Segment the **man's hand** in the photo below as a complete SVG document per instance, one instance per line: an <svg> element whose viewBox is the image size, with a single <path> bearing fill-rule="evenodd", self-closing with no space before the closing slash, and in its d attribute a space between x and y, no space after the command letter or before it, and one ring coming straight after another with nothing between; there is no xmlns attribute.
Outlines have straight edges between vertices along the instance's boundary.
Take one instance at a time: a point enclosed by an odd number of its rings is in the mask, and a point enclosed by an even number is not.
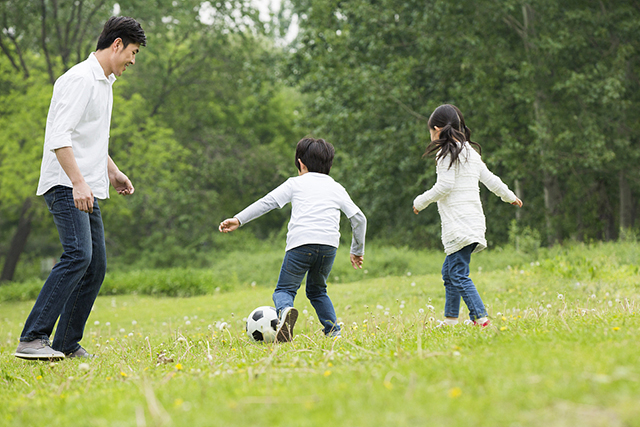
<svg viewBox="0 0 640 427"><path fill-rule="evenodd" d="M84 212L91 213L93 212L94 196L90 187L86 182L82 181L83 182L77 184L73 186L73 195L75 207L80 210Z"/></svg>
<svg viewBox="0 0 640 427"><path fill-rule="evenodd" d="M230 218L226 219L220 223L219 227L219 231L225 233L231 232L237 229L240 225L240 223L238 219L234 217L235 218Z"/></svg>
<svg viewBox="0 0 640 427"><path fill-rule="evenodd" d="M110 173L110 180L111 184L116 190L120 195L129 195L133 194L135 190L130 180L125 174L118 170L117 172L112 175Z"/></svg>
<svg viewBox="0 0 640 427"><path fill-rule="evenodd" d="M350 260L353 267L353 268L357 270L359 267L361 270L364 259L364 257L363 256L359 256L352 254L350 254Z"/></svg>

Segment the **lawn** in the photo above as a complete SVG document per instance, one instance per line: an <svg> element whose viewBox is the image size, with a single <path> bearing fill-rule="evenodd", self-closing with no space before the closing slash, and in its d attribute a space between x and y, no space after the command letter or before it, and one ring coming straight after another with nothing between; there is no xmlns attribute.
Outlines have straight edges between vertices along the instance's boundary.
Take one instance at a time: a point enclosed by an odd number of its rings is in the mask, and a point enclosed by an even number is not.
<svg viewBox="0 0 640 427"><path fill-rule="evenodd" d="M0 425L99 426L391 426L640 426L639 275L632 246L576 247L545 254L531 262L504 266L499 251L479 255L474 262L472 275L490 312L492 326L483 329L462 324L445 330L434 328L443 310L444 291L438 274L416 274L408 270L401 275L367 278L351 283L331 283L329 291L344 327L341 340L326 339L302 291L295 302L301 313L292 344L254 344L244 333L244 317L258 305L270 305L271 287L247 283L189 298L121 294L100 296L87 325L83 345L99 357L88 361L29 362L13 358L17 340L33 301L0 301Z"/></svg>

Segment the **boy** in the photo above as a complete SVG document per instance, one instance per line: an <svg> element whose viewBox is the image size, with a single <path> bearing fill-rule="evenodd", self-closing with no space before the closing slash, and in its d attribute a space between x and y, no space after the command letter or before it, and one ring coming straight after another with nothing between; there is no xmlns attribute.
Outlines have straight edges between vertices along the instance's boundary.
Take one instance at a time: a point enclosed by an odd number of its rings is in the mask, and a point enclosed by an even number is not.
<svg viewBox="0 0 640 427"><path fill-rule="evenodd" d="M328 175L333 161L335 151L333 146L322 139L304 138L297 143L295 161L299 176L290 178L274 190L233 217L220 222L219 231L227 233L276 208L283 208L287 203L292 202L292 212L288 227L286 251L273 298L280 320L276 338L277 342L291 341L298 312L293 306L294 299L303 279L307 274L306 294L315 310L322 325L324 334L330 337L340 337L340 330L333 305L326 291L326 280L330 273L339 243L339 231L340 211L344 212L352 225L351 263L354 269L362 268L366 227L366 218L359 208L353 203L345 189Z"/></svg>
<svg viewBox="0 0 640 427"><path fill-rule="evenodd" d="M56 81L46 125L43 157L37 195L43 195L56 224L64 252L47 279L24 326L15 356L29 360L92 357L79 343L82 338L85 325L104 278L106 267L106 252L103 225L98 200L109 198L109 183L123 196L134 194L134 188L128 177L120 171L108 153L110 122L113 102L112 85L128 66L133 64L141 46L146 46L146 36L140 24L134 19L125 17L112 17L106 23L98 40L96 52L91 53L88 59L74 66ZM58 324L53 344L48 340L58 318Z"/></svg>

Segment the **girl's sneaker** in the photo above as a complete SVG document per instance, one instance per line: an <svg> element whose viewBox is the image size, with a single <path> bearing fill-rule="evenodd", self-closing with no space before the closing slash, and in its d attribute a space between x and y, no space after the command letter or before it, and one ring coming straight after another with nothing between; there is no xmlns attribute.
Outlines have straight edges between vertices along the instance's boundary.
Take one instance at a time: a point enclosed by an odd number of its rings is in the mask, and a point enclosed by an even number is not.
<svg viewBox="0 0 640 427"><path fill-rule="evenodd" d="M473 322L474 326L486 327L490 325L491 321L487 318L481 318L474 321Z"/></svg>

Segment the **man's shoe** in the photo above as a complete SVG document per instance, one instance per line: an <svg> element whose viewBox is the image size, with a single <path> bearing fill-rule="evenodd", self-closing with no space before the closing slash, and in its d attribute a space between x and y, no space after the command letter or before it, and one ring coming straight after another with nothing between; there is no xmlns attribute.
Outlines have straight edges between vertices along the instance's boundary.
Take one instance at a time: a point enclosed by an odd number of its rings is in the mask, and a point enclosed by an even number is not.
<svg viewBox="0 0 640 427"><path fill-rule="evenodd" d="M491 322L489 321L491 320L487 319L483 321L480 319L476 320L478 321L473 321L473 325L476 326L485 327L489 326Z"/></svg>
<svg viewBox="0 0 640 427"><path fill-rule="evenodd" d="M288 342L292 340L293 336L293 329L298 317L298 310L293 307L287 307L282 310L280 317L280 321L277 332L276 338L276 342Z"/></svg>
<svg viewBox="0 0 640 427"><path fill-rule="evenodd" d="M89 353L82 347L79 348L79 349L74 352L70 353L66 355L66 358L93 358L96 356Z"/></svg>
<svg viewBox="0 0 640 427"><path fill-rule="evenodd" d="M29 360L57 360L64 359L65 357L64 353L55 350L51 348L49 340L45 338L41 338L27 342L20 342L14 355L16 357Z"/></svg>

